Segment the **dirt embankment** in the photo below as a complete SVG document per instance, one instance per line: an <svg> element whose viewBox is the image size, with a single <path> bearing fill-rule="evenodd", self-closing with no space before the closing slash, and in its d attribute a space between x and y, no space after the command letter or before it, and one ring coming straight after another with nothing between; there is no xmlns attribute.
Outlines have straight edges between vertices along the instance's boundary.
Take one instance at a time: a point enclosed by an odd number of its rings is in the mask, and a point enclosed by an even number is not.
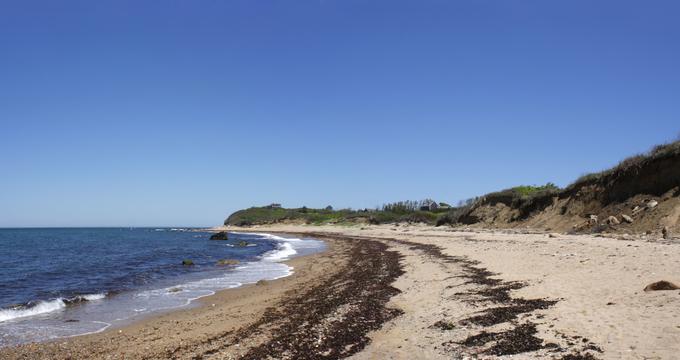
<svg viewBox="0 0 680 360"><path fill-rule="evenodd" d="M551 193L539 194L528 199L514 199L499 193L485 196L460 219L463 224L483 227L512 228L526 227L551 231L586 233L591 232L605 232L637 234L645 233L662 235L664 227L669 238L680 235L680 143L677 142L654 149L649 155L633 157L623 162L613 169L586 177L563 190Z"/></svg>

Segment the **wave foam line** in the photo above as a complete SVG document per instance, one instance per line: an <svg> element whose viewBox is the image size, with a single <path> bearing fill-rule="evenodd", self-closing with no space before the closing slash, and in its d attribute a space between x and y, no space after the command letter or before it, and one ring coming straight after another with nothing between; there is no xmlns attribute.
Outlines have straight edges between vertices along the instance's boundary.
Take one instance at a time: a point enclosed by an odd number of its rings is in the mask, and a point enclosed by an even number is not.
<svg viewBox="0 0 680 360"><path fill-rule="evenodd" d="M268 261L281 261L286 260L297 253L297 252L290 243L284 242L278 244L278 249L270 251L262 255L262 259Z"/></svg>
<svg viewBox="0 0 680 360"><path fill-rule="evenodd" d="M4 309L0 309L0 322L48 313L61 310L69 306L84 302L100 300L104 299L107 295L104 293L97 293L95 294L91 294L79 295L72 298L59 298L47 301L40 301L26 305L19 306L14 308Z"/></svg>
<svg viewBox="0 0 680 360"><path fill-rule="evenodd" d="M39 301L36 305L29 308L11 309L6 309L0 310L0 322L26 317L62 310L66 307L66 303L60 298L48 301Z"/></svg>

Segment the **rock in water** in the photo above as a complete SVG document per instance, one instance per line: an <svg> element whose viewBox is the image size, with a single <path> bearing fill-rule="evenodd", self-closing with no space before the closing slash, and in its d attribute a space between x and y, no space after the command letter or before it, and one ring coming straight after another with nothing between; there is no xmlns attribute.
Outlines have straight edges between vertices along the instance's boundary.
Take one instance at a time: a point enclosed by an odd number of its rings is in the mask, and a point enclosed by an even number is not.
<svg viewBox="0 0 680 360"><path fill-rule="evenodd" d="M624 221L628 223L633 223L633 218L625 214L622 214L621 216L623 220Z"/></svg>
<svg viewBox="0 0 680 360"><path fill-rule="evenodd" d="M676 290L680 289L680 286L668 281L659 281L648 285L644 288L645 293L646 292L650 291L669 290Z"/></svg>
<svg viewBox="0 0 680 360"><path fill-rule="evenodd" d="M191 260L186 259L182 261L182 265L186 266L190 266L194 265L193 261Z"/></svg>
<svg viewBox="0 0 680 360"><path fill-rule="evenodd" d="M228 240L228 233L223 231L214 234L210 236L210 240Z"/></svg>
<svg viewBox="0 0 680 360"><path fill-rule="evenodd" d="M620 224L620 222L617 218L613 216L609 216L607 219L607 223L611 225L616 225Z"/></svg>
<svg viewBox="0 0 680 360"><path fill-rule="evenodd" d="M249 245L249 243L245 241L240 241L234 246L241 247L245 247Z"/></svg>
<svg viewBox="0 0 680 360"><path fill-rule="evenodd" d="M218 266L225 266L236 265L240 264L240 262L239 260L231 259L221 259L223 260L219 260L217 263Z"/></svg>

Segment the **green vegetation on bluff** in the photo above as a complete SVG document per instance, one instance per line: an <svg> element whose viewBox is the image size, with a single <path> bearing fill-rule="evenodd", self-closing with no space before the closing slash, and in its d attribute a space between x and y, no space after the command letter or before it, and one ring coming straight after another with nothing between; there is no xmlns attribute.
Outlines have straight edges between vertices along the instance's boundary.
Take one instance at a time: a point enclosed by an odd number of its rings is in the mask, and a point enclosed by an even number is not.
<svg viewBox="0 0 680 360"><path fill-rule="evenodd" d="M248 209L240 210L230 215L225 221L225 225L229 225L246 226L260 224L269 224L287 221L296 221L313 224L332 223L342 222L355 213L357 211L348 210L314 209L304 207L300 208L293 208L289 209L278 207L265 206L263 207L252 207Z"/></svg>
<svg viewBox="0 0 680 360"><path fill-rule="evenodd" d="M646 153L631 156L623 160L613 167L600 172L586 174L580 177L573 183L566 188L569 189L579 187L587 184L600 183L604 183L608 181L613 177L626 173L634 172L651 163L680 157L680 140L666 144L658 145L654 147Z"/></svg>
<svg viewBox="0 0 680 360"><path fill-rule="evenodd" d="M440 215L448 211L449 207L444 203L438 204L429 199L420 201L405 201L386 204L378 209L367 209L357 210L347 209L333 210L330 206L323 209L317 209L304 207L300 208L283 208L276 204L260 207L252 207L248 209L240 210L230 215L225 221L225 225L245 226L286 222L293 222L311 224L341 224L364 223L376 224L404 222L419 222L435 224Z"/></svg>

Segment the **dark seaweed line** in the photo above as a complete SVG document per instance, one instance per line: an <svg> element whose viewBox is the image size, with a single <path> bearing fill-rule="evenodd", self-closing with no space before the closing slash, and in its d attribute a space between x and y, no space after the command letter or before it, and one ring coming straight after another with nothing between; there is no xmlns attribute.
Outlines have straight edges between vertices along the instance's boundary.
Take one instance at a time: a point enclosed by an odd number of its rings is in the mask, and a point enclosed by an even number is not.
<svg viewBox="0 0 680 360"><path fill-rule="evenodd" d="M291 294L274 307L268 308L260 319L246 327L205 340L203 344L209 348L192 358L201 359L217 354L230 347L252 339L259 334L267 335L268 340L247 350L239 359L341 359L360 351L369 343L368 332L379 329L384 323L402 314L401 310L386 307L387 302L400 291L390 285L403 273L400 262L401 256L398 252L388 250L387 244L377 241L352 241L348 254L351 261L325 281L308 289ZM168 356L176 358L181 357L179 349ZM320 235L319 238L335 238L332 236Z"/></svg>
<svg viewBox="0 0 680 360"><path fill-rule="evenodd" d="M418 250L435 259L444 263L455 264L461 267L463 271L462 277L467 279L466 284L478 285L477 289L456 295L467 295L469 303L483 301L499 305L485 310L478 314L461 320L461 324L470 324L487 327L502 323L509 323L513 325L509 330L500 332L489 332L483 331L477 335L471 336L457 344L468 348L483 346L492 343L490 347L486 348L483 352L489 355L511 355L545 349L556 352L572 351L561 359L574 360L591 360L597 358L583 350L590 350L601 352L600 348L587 339L577 336L573 338L583 340L577 344L583 347L577 348L565 349L554 343L545 343L537 336L536 324L528 321L521 324L516 323L520 315L532 313L536 310L547 309L555 304L558 300L514 298L510 296L510 291L525 287L525 283L495 279L490 277L499 275L479 266L481 262L462 257L445 254L442 247L432 244L424 244L392 238L352 236L353 240L379 240L402 244L412 250ZM450 328L452 324L444 320L432 325L441 328ZM470 295L477 297L469 299Z"/></svg>

